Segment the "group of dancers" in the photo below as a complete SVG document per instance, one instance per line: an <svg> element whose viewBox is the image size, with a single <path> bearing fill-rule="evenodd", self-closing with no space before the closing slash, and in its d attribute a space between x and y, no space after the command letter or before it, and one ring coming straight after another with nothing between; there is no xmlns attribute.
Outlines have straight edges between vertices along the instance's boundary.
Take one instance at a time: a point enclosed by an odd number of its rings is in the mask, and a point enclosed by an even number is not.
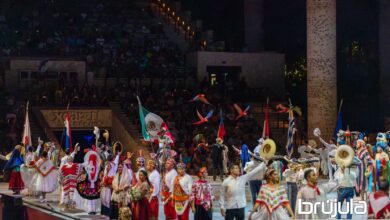
<svg viewBox="0 0 390 220"><path fill-rule="evenodd" d="M61 192L60 207L64 209L83 209L93 216L99 211L109 219L159 219L159 203L163 205L165 219L189 219L190 209L194 214L194 220L204 220L211 219L216 200L211 184L207 181L208 171L206 167L201 167L197 172L197 177L193 177L186 173L186 164L173 158L167 158L161 171L156 169L156 158L145 161L142 151L138 153L135 166L132 166L133 153L129 152L123 155L123 146L116 141L111 148L107 143L98 146L82 147L77 144L72 151L65 149L65 156L58 160L59 150L51 143L44 143L39 140L39 144L35 151L31 145L25 150L24 146L16 145L4 169L10 172L9 187L17 195L23 188L28 188L28 195L34 196L39 195L41 203L47 201L46 194L54 192L60 184ZM281 156L275 156L276 146L272 146L270 139L260 140L253 153L247 150L252 157L245 165L230 164L228 177L223 180L218 201L221 215L228 220L234 219L241 220L245 218L246 196L246 185L248 181L252 192L253 208L249 216L250 219L278 220L294 218L303 219L327 219L333 214L325 211L319 203L329 204L328 192L337 191L337 202L350 205L358 193L362 201L367 201L369 217L384 218L390 214L390 200L388 195L390 163L388 154L387 137L385 133L379 133L375 145L367 146L364 136L352 134L348 131L339 131L337 140L330 140L329 144L321 138L319 129L313 133L325 147L315 148L308 142L298 150L302 157L296 160ZM341 218L343 213L349 220L353 216L350 209L345 213L338 209L333 211L337 218ZM330 178L323 183L318 183L320 173ZM320 158L316 160L306 154L318 153ZM308 214L311 203L315 209ZM217 139L218 145L222 141ZM167 147L162 143L162 148Z"/></svg>

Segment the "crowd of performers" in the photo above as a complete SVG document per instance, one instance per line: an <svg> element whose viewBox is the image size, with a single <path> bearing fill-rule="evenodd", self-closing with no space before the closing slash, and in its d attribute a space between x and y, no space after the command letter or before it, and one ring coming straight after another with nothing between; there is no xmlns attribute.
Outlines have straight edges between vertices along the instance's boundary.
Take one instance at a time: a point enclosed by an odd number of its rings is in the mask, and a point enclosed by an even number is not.
<svg viewBox="0 0 390 220"><path fill-rule="evenodd" d="M109 145L107 140L97 146L82 147L77 144L72 152L65 150L65 156L59 159L59 150L51 143L44 143L40 140L36 149L29 145L26 150L21 144L16 146L8 160L4 169L10 172L9 187L17 195L26 187L30 196L39 196L41 202L46 202L46 194L54 191L61 185L61 196L60 207L67 209L81 208L93 216L99 212L110 219L159 219L159 204L163 203L165 219L189 219L190 209L194 214L194 220L203 220L212 219L212 214L216 201L211 184L207 181L208 171L207 167L201 167L197 172L197 177L193 177L186 173L186 164L172 157L167 158L161 171L156 169L157 158L146 160L142 152L138 153L135 166L132 166L133 153L129 152L123 155L123 146L118 142ZM297 210L306 211L308 203L327 202L329 192L337 192L337 201L345 205L351 203L357 196L368 204L368 216L374 218L388 218L390 213L389 184L390 173L389 150L386 133L378 133L375 145L366 144L367 139L360 133L339 130L337 141L333 139L328 142L322 139L320 131L316 129L314 134L324 147L316 147L313 139L298 148L300 159L292 159L286 156L275 156L276 147L271 139L260 139L259 144L252 152L245 148L238 149L232 146L243 158L247 157L252 159L239 164L232 163L226 168L222 159L221 164L213 163L214 180L218 172L223 181L220 188L219 203L221 215L228 219L244 220L247 203L245 190L248 182L252 193L253 209L249 215L249 219L274 220L295 218L302 219L327 219L332 215L325 212L321 206L313 206L316 210L307 215ZM211 147L213 156L223 158L227 147L219 137ZM345 214L336 210L337 218L341 218L342 213L349 219L353 216L349 209ZM224 169L228 168L229 176L224 178ZM318 181L321 174L325 180L322 184ZM166 139L159 151L166 147Z"/></svg>

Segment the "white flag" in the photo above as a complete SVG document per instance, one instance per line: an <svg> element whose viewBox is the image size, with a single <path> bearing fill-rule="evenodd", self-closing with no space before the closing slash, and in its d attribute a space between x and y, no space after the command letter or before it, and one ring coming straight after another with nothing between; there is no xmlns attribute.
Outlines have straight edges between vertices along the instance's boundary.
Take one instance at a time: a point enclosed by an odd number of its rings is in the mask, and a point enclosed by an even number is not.
<svg viewBox="0 0 390 220"><path fill-rule="evenodd" d="M22 143L26 146L32 146L31 132L29 119L28 110L28 102L27 104L26 113L24 126L24 130L23 134Z"/></svg>

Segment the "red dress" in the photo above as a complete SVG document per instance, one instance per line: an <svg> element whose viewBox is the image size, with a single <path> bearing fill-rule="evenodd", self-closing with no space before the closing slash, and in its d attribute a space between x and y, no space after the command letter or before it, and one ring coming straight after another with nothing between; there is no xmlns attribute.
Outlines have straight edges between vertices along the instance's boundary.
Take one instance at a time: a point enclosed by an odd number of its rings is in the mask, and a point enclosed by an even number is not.
<svg viewBox="0 0 390 220"><path fill-rule="evenodd" d="M147 182L140 182L134 187L139 188L140 188L143 193L144 191L144 195L140 200L132 202L132 220L149 220L150 218L149 202L148 201L147 196L149 189Z"/></svg>

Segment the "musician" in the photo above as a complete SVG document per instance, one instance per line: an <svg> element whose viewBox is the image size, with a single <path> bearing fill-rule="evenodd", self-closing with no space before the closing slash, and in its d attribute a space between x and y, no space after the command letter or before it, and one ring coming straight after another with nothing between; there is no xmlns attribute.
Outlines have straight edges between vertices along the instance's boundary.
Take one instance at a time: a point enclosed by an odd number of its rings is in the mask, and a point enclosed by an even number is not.
<svg viewBox="0 0 390 220"><path fill-rule="evenodd" d="M292 210L295 210L297 194L298 192L298 183L300 172L301 172L303 167L301 165L297 165L289 164L289 168L287 169L283 172L283 176L286 180L287 188L287 192L288 198L290 202Z"/></svg>
<svg viewBox="0 0 390 220"><path fill-rule="evenodd" d="M298 152L300 153L300 157L303 158L312 158L314 156L315 152L312 147L311 145L310 147L308 140L304 140L304 144L302 145L298 148Z"/></svg>
<svg viewBox="0 0 390 220"><path fill-rule="evenodd" d="M257 196L260 190L262 184L262 180L261 176L257 175L255 176L254 176L250 179L249 183L252 199L253 204L255 204ZM261 156L257 153L260 151L257 151L253 157L252 156L251 161L247 162L244 168L244 170L247 174L248 173L258 166L260 163L260 161L259 160L255 158L255 156L259 157Z"/></svg>
<svg viewBox="0 0 390 220"><path fill-rule="evenodd" d="M354 188L355 182L357 178L357 171L353 168L342 166L341 165L337 171L336 170L335 177L338 181L340 185L338 190L337 193L338 194L337 198L337 202L341 202L341 206L343 203L345 199L348 204L351 200L353 200L355 193ZM347 215L347 219L351 219L353 214L349 213ZM337 212L337 219L341 219L341 214ZM351 206L351 204L348 205Z"/></svg>

